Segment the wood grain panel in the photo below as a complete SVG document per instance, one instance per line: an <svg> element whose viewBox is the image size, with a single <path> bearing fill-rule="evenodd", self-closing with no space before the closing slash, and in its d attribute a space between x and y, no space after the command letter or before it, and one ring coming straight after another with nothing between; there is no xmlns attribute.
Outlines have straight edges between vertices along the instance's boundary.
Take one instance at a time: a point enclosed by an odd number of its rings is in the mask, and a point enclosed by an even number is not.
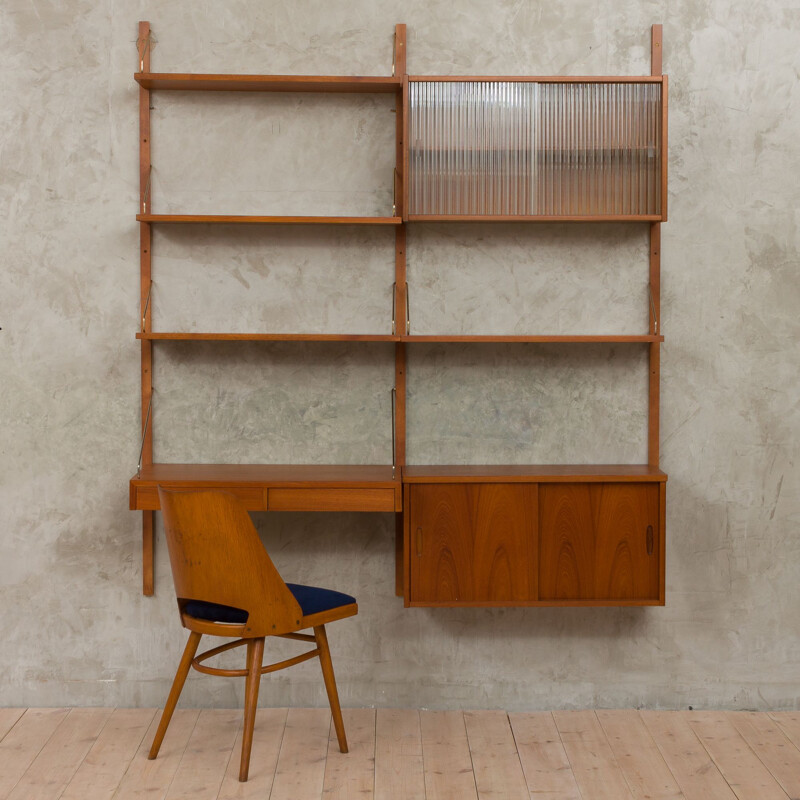
<svg viewBox="0 0 800 800"><path fill-rule="evenodd" d="M403 467L403 483L481 483L498 482L502 483L525 482L543 483L548 482L637 482L666 482L668 476L660 469L646 465L563 465L519 465L412 465Z"/></svg>
<svg viewBox="0 0 800 800"><path fill-rule="evenodd" d="M593 584L595 553L595 540L591 515L591 486L587 484L559 484L539 486L540 511L539 538L539 599L588 599L593 597Z"/></svg>
<svg viewBox="0 0 800 800"><path fill-rule="evenodd" d="M539 487L539 596L541 600L595 599L608 600L658 600L660 596L661 548L659 520L659 488L654 484L616 483L597 484L544 484Z"/></svg>
<svg viewBox="0 0 800 800"><path fill-rule="evenodd" d="M248 487L225 487L225 491L235 495L245 506L250 511L262 511L268 509L265 489ZM135 508L145 510L160 510L157 485L135 487ZM185 486L175 486L165 483L161 485L167 489L185 489Z"/></svg>
<svg viewBox="0 0 800 800"><path fill-rule="evenodd" d="M134 78L141 87L151 90L208 91L289 92L340 93L391 93L401 91L402 81L401 77L281 75L194 74L180 73L157 73L143 72L134 74Z"/></svg>
<svg viewBox="0 0 800 800"><path fill-rule="evenodd" d="M395 498L393 489L307 489L279 488L268 490L268 509L275 511L381 511L392 512L395 508Z"/></svg>
<svg viewBox="0 0 800 800"><path fill-rule="evenodd" d="M264 215L243 215L153 214L137 214L136 221L154 223L187 224L271 224L290 225L299 224L306 225L310 224L335 225L401 225L403 221L401 217L357 216L286 216Z"/></svg>
<svg viewBox="0 0 800 800"><path fill-rule="evenodd" d="M535 561L536 487L529 484L441 484L410 486L411 586L411 599L446 605L480 601L524 601L535 597Z"/></svg>

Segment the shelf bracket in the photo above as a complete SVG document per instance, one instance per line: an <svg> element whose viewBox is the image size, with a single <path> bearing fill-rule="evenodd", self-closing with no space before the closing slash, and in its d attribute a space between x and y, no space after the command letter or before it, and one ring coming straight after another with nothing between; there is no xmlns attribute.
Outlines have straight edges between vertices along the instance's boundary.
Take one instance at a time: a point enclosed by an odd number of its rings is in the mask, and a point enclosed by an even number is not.
<svg viewBox="0 0 800 800"><path fill-rule="evenodd" d="M407 281L404 285L405 290L404 294L405 300L406 328L405 334L410 335L410 294L409 285Z"/></svg>
<svg viewBox="0 0 800 800"><path fill-rule="evenodd" d="M397 392L396 387L392 387L391 392L391 407L392 429L392 478L395 479L396 469L396 398Z"/></svg>
<svg viewBox="0 0 800 800"><path fill-rule="evenodd" d="M397 297L397 282L394 282L392 286L392 320L391 331L392 335L396 335L396 319Z"/></svg>
<svg viewBox="0 0 800 800"><path fill-rule="evenodd" d="M148 175L147 179L142 196L142 209L141 213L146 215L147 211L147 207L149 200L150 196L152 173L152 165L148 165Z"/></svg>
<svg viewBox="0 0 800 800"><path fill-rule="evenodd" d="M149 289L142 314L141 331L145 333L146 322L146 318L151 298L153 287L153 280L150 281Z"/></svg>
<svg viewBox="0 0 800 800"><path fill-rule="evenodd" d="M147 35L147 36L138 38L136 43L139 56L139 62L140 72L144 72L144 64L150 52L155 49L157 42L156 38L150 30Z"/></svg>
<svg viewBox="0 0 800 800"><path fill-rule="evenodd" d="M143 429L140 450L137 468L137 477L141 477L142 460L145 443L150 419L153 399L153 391L151 386L151 390L147 412Z"/></svg>
<svg viewBox="0 0 800 800"><path fill-rule="evenodd" d="M653 321L653 334L658 334L658 326L659 328L658 318L656 312L655 304L653 295L652 286L648 286L648 290L650 305L651 312Z"/></svg>

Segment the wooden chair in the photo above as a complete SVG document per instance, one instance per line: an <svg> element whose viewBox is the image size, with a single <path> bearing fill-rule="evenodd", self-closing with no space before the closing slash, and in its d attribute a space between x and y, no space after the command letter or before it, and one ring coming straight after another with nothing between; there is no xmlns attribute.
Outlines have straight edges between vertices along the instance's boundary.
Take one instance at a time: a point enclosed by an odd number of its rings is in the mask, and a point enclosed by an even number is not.
<svg viewBox="0 0 800 800"><path fill-rule="evenodd" d="M239 781L247 780L261 675L300 663L315 656L319 657L340 750L345 754L348 749L325 627L326 623L357 614L358 608L354 597L331 590L285 583L267 553L246 510L233 495L219 491L170 491L158 487L181 622L190 633L149 754L150 759L156 758L190 668L209 674L246 677L244 719ZM262 666L265 639L268 635L316 643L315 649L277 663ZM206 659L243 644L247 644L246 669L232 670L211 667L203 664ZM237 639L195 656L203 634ZM312 627L314 636L297 632Z"/></svg>

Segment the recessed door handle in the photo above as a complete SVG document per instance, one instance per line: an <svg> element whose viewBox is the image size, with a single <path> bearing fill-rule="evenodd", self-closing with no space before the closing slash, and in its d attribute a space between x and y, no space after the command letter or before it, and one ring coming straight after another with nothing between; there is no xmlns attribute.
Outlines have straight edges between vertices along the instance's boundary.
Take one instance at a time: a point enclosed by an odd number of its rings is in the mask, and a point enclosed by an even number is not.
<svg viewBox="0 0 800 800"><path fill-rule="evenodd" d="M648 525L646 533L646 546L648 555L652 555L654 550L654 530L652 525Z"/></svg>
<svg viewBox="0 0 800 800"><path fill-rule="evenodd" d="M421 526L416 528L416 554L419 558L422 554L423 540L423 534Z"/></svg>

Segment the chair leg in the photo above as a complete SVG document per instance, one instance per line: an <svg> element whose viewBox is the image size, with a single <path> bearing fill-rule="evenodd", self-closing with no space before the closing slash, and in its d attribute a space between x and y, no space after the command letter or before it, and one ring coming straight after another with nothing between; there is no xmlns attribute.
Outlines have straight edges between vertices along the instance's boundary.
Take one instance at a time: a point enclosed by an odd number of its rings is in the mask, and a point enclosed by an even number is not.
<svg viewBox="0 0 800 800"><path fill-rule="evenodd" d="M314 631L323 675L339 746L341 753L348 753L348 748L332 663L329 648L326 631L324 625L314 627Z"/></svg>
<svg viewBox="0 0 800 800"><path fill-rule="evenodd" d="M186 679L200 642L202 634L191 631L188 640L163 711L157 731L148 756L152 760L157 756Z"/></svg>
<svg viewBox="0 0 800 800"><path fill-rule="evenodd" d="M249 766L260 682L265 639L261 637L247 641L247 668L248 672L246 677L244 717L240 766L239 781L244 783L248 778Z"/></svg>

